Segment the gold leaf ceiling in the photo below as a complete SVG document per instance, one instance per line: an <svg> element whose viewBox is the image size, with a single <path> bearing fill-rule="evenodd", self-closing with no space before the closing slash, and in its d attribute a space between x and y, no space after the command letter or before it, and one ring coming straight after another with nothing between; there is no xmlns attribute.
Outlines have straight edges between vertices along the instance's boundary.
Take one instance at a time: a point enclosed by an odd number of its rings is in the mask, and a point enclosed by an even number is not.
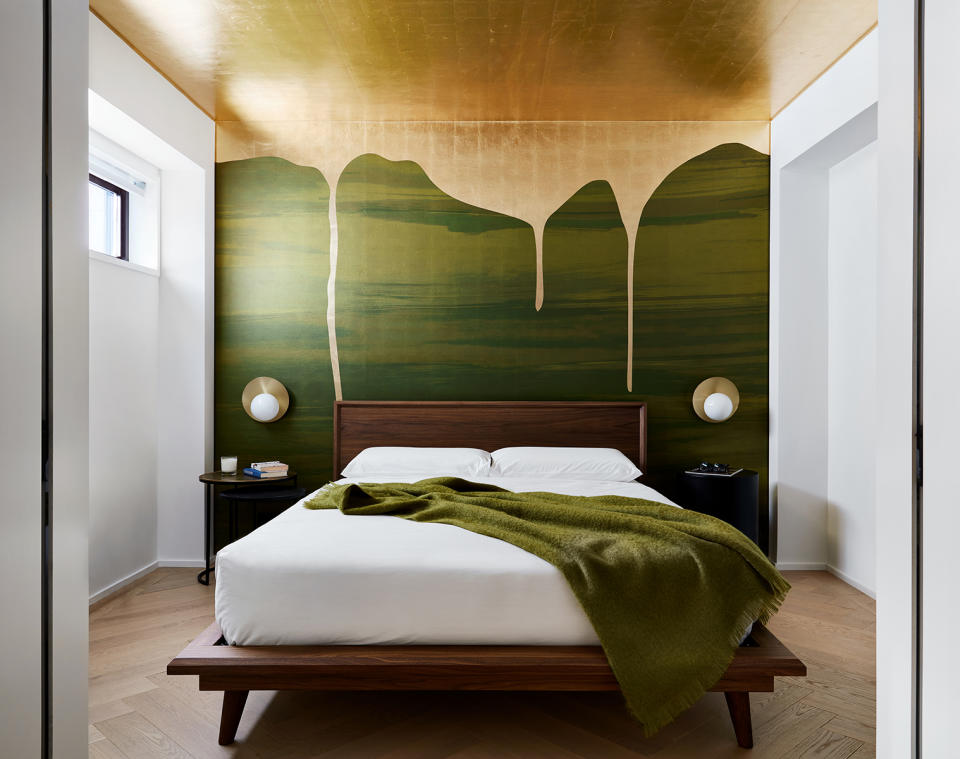
<svg viewBox="0 0 960 759"><path fill-rule="evenodd" d="M702 121L767 121L877 23L877 0L92 0L90 8L216 121Z"/></svg>

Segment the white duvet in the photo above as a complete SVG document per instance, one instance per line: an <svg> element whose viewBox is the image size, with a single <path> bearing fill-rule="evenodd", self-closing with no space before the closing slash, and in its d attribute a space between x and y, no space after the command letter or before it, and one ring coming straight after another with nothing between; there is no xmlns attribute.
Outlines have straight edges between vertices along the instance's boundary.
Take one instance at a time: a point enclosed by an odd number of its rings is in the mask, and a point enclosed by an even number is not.
<svg viewBox="0 0 960 759"><path fill-rule="evenodd" d="M247 645L389 644L465 644L568 645L597 644L597 636L560 572L549 563L508 543L449 525L420 523L389 516L346 516L335 510L308 510L299 502L257 530L220 550L216 560L216 618L228 643ZM675 505L653 489L637 483L491 477L470 478L516 491L546 491L574 495L617 495L648 499ZM416 481L423 475L381 475L377 481Z"/></svg>

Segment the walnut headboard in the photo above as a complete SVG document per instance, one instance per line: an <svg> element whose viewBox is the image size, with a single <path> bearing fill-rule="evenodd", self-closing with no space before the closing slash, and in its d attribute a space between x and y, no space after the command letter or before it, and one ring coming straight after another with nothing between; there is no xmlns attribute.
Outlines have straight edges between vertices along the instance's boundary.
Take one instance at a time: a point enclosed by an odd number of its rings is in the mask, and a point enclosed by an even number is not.
<svg viewBox="0 0 960 759"><path fill-rule="evenodd" d="M337 401L334 408L334 475L340 478L343 467L364 448L376 446L470 447L492 451L502 447L519 446L607 447L619 449L642 470L646 471L646 405L642 402L459 401Z"/></svg>

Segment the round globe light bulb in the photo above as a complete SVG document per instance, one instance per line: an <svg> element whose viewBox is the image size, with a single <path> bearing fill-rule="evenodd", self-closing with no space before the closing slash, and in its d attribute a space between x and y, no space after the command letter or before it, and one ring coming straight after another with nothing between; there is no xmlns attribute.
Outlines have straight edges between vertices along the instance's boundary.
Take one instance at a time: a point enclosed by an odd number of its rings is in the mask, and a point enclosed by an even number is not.
<svg viewBox="0 0 960 759"><path fill-rule="evenodd" d="M263 422L267 422L275 418L279 411L279 401L274 395L267 393L260 393L253 398L250 405L251 413L256 420Z"/></svg>
<svg viewBox="0 0 960 759"><path fill-rule="evenodd" d="M722 393L717 392L709 395L704 401L703 411L711 420L719 422L727 419L733 414L733 403L730 397Z"/></svg>

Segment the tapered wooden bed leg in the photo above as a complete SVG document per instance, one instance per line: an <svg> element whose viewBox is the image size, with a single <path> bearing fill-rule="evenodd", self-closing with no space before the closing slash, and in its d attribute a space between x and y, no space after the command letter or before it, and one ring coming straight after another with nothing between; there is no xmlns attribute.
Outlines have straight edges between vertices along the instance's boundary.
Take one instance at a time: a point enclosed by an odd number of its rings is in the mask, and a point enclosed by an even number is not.
<svg viewBox="0 0 960 759"><path fill-rule="evenodd" d="M224 692L219 737L219 745L228 745L233 744L246 701L249 694L249 690L233 690Z"/></svg>
<svg viewBox="0 0 960 759"><path fill-rule="evenodd" d="M752 748L753 744L752 722L750 709L749 692L725 692L725 697L739 747Z"/></svg>

